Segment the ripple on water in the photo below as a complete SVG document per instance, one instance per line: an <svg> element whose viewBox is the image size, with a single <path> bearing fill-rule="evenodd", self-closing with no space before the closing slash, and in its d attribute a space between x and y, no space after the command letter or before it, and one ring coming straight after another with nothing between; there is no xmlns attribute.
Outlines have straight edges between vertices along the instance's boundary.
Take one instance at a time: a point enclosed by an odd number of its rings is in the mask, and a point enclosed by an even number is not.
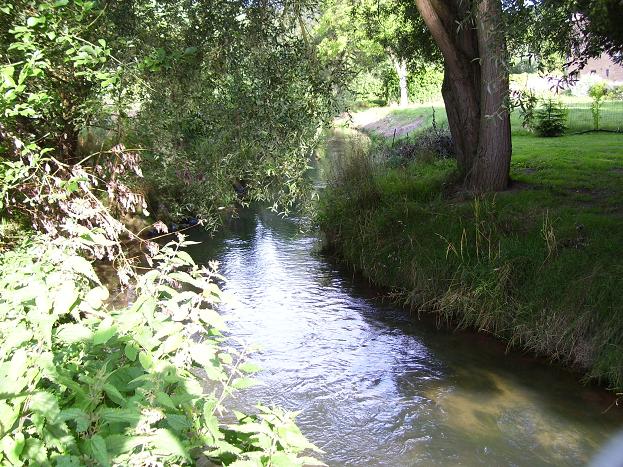
<svg viewBox="0 0 623 467"><path fill-rule="evenodd" d="M312 253L315 238L298 233L298 225L263 212L247 211L224 237L196 247L193 256L203 260L218 259L227 281L225 289L236 293L237 302L223 307L233 334L261 347L253 357L264 369L257 376L262 385L241 393L236 402L241 410L249 410L256 401L281 405L292 410L303 410L297 421L306 435L325 452L323 459L331 465L582 465L606 438L622 425L620 414L601 415L603 397L586 398L586 390L577 385L569 374L531 362L489 352L487 345L450 333L440 332L422 323L412 324L405 313L371 301L326 260Z"/></svg>

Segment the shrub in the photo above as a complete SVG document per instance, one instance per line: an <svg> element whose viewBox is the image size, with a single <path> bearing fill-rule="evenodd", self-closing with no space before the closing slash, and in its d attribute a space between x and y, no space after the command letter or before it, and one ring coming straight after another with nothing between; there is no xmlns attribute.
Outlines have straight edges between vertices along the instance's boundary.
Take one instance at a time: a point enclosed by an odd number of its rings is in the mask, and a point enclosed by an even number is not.
<svg viewBox="0 0 623 467"><path fill-rule="evenodd" d="M609 98L617 100L623 100L623 85L614 85L609 88L607 95Z"/></svg>
<svg viewBox="0 0 623 467"><path fill-rule="evenodd" d="M594 130L599 130L600 126L601 111L602 101L606 95L608 91L608 86L603 82L599 82L594 84L589 88L588 95L592 98L591 111L593 119Z"/></svg>
<svg viewBox="0 0 623 467"><path fill-rule="evenodd" d="M415 138L414 145L416 149L416 154L427 152L435 154L438 158L451 158L455 156L453 138L448 128L444 126L439 127L435 126L426 129Z"/></svg>
<svg viewBox="0 0 623 467"><path fill-rule="evenodd" d="M549 99L548 98L540 108L536 110L535 115L536 122L534 127L537 134L544 137L552 137L561 136L567 130L567 123L568 109L560 102Z"/></svg>
<svg viewBox="0 0 623 467"><path fill-rule="evenodd" d="M74 148L64 145L63 126L48 122L50 113L64 117L67 123L76 123L86 108L96 113L102 106L100 92L114 76L103 67L109 54L103 39L95 49L78 36L93 25L89 14L94 2L40 2L39 8L15 9L17 16L33 15L14 28L15 41L6 49L22 55L0 67L0 130L2 142L0 146L0 274L0 465L101 465L188 465L201 457L216 462L261 465L299 465L313 461L299 458L298 452L311 447L294 424L292 413L260 407L258 415L229 414L224 403L236 390L249 386L256 367L245 360L245 352L223 346L225 322L213 308L220 298L215 266L199 267L182 248L190 243L183 236L163 246L137 238L111 212L121 215L146 209L145 197L131 190L126 181L142 178L141 157L119 144L75 164ZM120 283L132 291L132 302L115 308L109 301L109 292L91 266L95 259L108 260L117 273ZM63 109L65 94L53 86L75 86L92 99L79 99L84 105ZM144 251L146 265L139 274L123 243L128 236ZM15 220L39 232L21 230L21 236L15 235ZM93 79L83 86L77 78ZM0 14L14 11L3 7Z"/></svg>
<svg viewBox="0 0 623 467"><path fill-rule="evenodd" d="M411 140L404 140L398 143L396 146L386 150L385 157L391 164L396 163L401 164L412 160L427 161L438 158L445 159L455 157L454 145L451 133L448 128L444 126L439 127L435 126L425 129Z"/></svg>
<svg viewBox="0 0 623 467"><path fill-rule="evenodd" d="M189 243L181 236L178 242L171 242L153 253L154 268L136 279L134 303L114 310L107 302L108 290L99 280L89 261L77 254L75 240L40 238L0 257L3 274L0 278L0 422L4 460L14 465L136 465L189 464L201 455L223 462L235 460L266 460L300 464L296 452L311 446L295 427L291 413L262 409L258 416L240 416L238 423L223 423L224 402L236 389L250 386L249 374L258 368L245 360L244 352L223 348L221 332L225 329L224 320L210 307L220 299L220 292L213 280L219 277L213 268L200 267L180 248ZM85 231L84 242L90 242L88 235Z"/></svg>
<svg viewBox="0 0 623 467"><path fill-rule="evenodd" d="M443 71L440 66L428 65L412 72L409 81L409 97L411 102L428 102L441 97L441 90L443 79Z"/></svg>

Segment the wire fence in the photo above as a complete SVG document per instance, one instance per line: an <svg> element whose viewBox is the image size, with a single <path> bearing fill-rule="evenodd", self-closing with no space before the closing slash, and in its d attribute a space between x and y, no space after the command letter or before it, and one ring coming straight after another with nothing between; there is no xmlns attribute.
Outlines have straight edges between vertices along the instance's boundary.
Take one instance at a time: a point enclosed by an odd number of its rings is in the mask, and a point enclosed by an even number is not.
<svg viewBox="0 0 623 467"><path fill-rule="evenodd" d="M593 102L589 100L579 102L565 102L564 105L568 108L567 127L567 134L580 133L590 131L600 131L623 132L623 100L605 100L600 103L598 111L593 112Z"/></svg>

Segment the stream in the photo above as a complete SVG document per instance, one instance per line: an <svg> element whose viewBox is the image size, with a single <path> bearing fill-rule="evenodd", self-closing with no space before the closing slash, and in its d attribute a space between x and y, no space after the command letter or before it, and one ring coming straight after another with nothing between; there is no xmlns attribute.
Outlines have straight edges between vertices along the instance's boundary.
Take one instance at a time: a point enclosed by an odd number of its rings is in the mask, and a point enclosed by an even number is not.
<svg viewBox="0 0 623 467"><path fill-rule="evenodd" d="M316 456L329 465L404 465L510 465L514 466L585 465L611 436L623 427L623 413L606 390L580 385L578 376L522 353L506 354L504 345L492 338L468 332L441 330L428 320L418 320L407 311L382 302L375 291L331 260L318 253L319 238L313 233L302 233L296 216L285 219L262 208L245 209L214 238L196 228L189 239L203 242L189 251L199 264L218 259L220 272L228 279L224 289L233 293L236 301L221 308L234 336L260 348L251 356L263 369L256 376L259 386L240 392L233 405L240 410L251 410L256 401L302 412L296 419L305 436L325 453ZM338 134L328 141L326 151L335 157L348 148L348 141Z"/></svg>

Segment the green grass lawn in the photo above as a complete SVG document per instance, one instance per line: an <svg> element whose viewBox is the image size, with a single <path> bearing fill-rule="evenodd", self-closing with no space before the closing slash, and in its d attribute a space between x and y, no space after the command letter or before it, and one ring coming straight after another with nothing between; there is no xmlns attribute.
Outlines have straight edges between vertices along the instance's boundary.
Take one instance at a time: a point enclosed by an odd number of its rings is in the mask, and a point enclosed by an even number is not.
<svg viewBox="0 0 623 467"><path fill-rule="evenodd" d="M319 220L332 248L344 260L379 285L391 289L402 302L419 311L436 313L439 319L494 334L519 347L566 362L586 371L588 377L598 379L614 388L623 389L623 193L623 135L592 133L548 139L519 135L513 136L512 188L504 193L473 199L453 188L455 161L440 160L412 162L401 168L370 164L362 154L341 162L341 173L322 196Z"/></svg>
<svg viewBox="0 0 623 467"><path fill-rule="evenodd" d="M433 112L437 125L447 125L447 118L443 102L434 102L429 104L414 104L406 108L372 108L365 111L373 119L376 114L377 121L381 122L388 128L399 128L415 121L421 121L419 129L430 128L433 123ZM562 100L569 110L567 122L568 128L567 133L570 134L593 130L594 125L590 99L570 98L563 97ZM619 132L623 132L623 101L604 101L601 108L600 121L600 129ZM511 116L511 124L513 135L530 135L529 131L522 127L522 121L519 111L512 111ZM354 119L357 125L357 112ZM406 135L398 135L402 138Z"/></svg>

